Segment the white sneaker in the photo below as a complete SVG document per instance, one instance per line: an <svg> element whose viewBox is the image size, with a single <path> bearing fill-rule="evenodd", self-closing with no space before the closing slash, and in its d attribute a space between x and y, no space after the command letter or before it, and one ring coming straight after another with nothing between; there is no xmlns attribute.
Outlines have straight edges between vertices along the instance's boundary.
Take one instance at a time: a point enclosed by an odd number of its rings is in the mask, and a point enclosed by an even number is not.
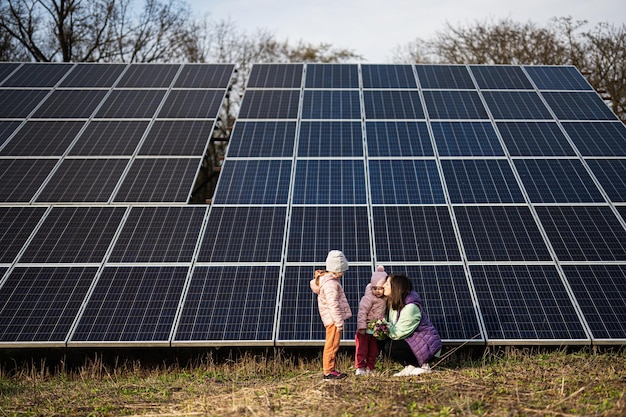
<svg viewBox="0 0 626 417"><path fill-rule="evenodd" d="M357 368L355 372L355 375L358 376L363 376L367 375L367 368Z"/></svg>
<svg viewBox="0 0 626 417"><path fill-rule="evenodd" d="M420 367L414 368L409 375L414 376L419 375L425 373L430 373L431 371L430 365L426 363Z"/></svg>
<svg viewBox="0 0 626 417"><path fill-rule="evenodd" d="M394 376L409 376L417 368L411 365L407 365L404 369L399 372L395 374L392 375Z"/></svg>

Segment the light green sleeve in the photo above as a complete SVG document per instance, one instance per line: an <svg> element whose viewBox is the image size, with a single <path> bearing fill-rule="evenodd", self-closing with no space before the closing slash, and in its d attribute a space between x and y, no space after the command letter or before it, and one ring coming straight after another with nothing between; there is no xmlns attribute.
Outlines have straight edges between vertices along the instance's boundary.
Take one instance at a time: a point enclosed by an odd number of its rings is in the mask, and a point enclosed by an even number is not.
<svg viewBox="0 0 626 417"><path fill-rule="evenodd" d="M402 339L413 333L417 328L421 320L421 312L418 306L414 304L407 304L401 311L399 317L396 322L397 312L391 309L389 316L390 318L389 337L394 340Z"/></svg>

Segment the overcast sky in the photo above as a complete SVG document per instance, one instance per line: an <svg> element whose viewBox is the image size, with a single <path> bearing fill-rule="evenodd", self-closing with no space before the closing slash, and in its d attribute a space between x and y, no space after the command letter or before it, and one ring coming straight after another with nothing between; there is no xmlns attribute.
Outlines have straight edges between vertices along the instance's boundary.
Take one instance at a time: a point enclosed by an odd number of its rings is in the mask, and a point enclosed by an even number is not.
<svg viewBox="0 0 626 417"><path fill-rule="evenodd" d="M300 40L314 44L331 43L335 48L350 49L363 56L368 63L391 63L392 49L400 45L404 45L418 37L426 40L445 28L446 23L458 26L507 18L524 23L530 21L540 26L547 26L551 17L571 16L577 20L587 20L589 29L599 22L606 22L620 26L626 22L626 7L623 0L426 0L216 0L188 0L194 12L201 14L208 13L212 20L230 20L235 23L238 29L250 34L260 27L274 34L279 41L287 40L294 45Z"/></svg>

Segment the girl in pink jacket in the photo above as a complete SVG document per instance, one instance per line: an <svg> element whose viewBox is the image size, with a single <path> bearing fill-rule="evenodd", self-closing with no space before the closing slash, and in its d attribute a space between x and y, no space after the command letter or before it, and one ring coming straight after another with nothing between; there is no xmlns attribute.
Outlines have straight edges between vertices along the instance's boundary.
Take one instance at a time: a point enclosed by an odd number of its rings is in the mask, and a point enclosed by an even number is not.
<svg viewBox="0 0 626 417"><path fill-rule="evenodd" d="M317 297L319 312L326 331L326 336L323 354L323 371L325 380L341 379L347 377L345 373L337 372L335 368L336 360L336 355L338 351L345 320L353 316L340 282L344 272L348 270L348 263L344 254L337 250L331 250L328 254L326 261L326 271L316 271L315 277L310 283L310 287Z"/></svg>
<svg viewBox="0 0 626 417"><path fill-rule="evenodd" d="M356 376L371 374L375 366L375 362L379 352L378 340L371 334L367 332L368 324L377 320L385 318L386 302L383 292L383 285L387 276L383 266L379 265L371 278L371 282L366 286L364 294L360 301L357 319L357 331L355 337L356 350L355 360Z"/></svg>

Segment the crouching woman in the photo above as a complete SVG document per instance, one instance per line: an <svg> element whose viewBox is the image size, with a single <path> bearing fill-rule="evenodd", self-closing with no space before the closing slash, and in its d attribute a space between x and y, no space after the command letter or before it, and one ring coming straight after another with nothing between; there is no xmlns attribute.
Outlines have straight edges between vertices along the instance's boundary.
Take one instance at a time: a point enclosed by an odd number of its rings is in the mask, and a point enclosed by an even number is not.
<svg viewBox="0 0 626 417"><path fill-rule="evenodd" d="M401 363L405 368L393 376L410 376L422 374L430 371L429 361L441 354L442 343L439 334L428 318L423 308L420 297L413 289L412 283L407 276L399 274L388 275L384 285L384 294L387 299L389 330L388 338L383 350L392 360Z"/></svg>

